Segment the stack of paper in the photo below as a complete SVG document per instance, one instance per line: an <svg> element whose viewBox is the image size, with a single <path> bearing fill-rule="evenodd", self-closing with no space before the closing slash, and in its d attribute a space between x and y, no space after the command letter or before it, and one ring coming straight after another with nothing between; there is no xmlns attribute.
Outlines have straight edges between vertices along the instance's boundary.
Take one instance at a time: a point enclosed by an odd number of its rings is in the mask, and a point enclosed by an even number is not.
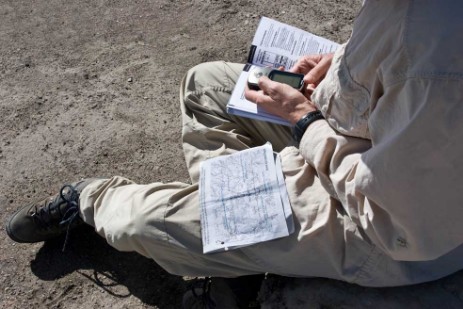
<svg viewBox="0 0 463 309"><path fill-rule="evenodd" d="M203 253L232 249L286 236L294 231L294 227L290 205L281 168L280 156L274 156L270 143L266 145L238 152L234 154L210 159L202 163L199 190L200 194L201 222L203 246Z"/></svg>
<svg viewBox="0 0 463 309"><path fill-rule="evenodd" d="M251 50L248 59L248 63L245 67L238 80L227 106L227 113L290 126L289 122L279 117L266 112L255 104L249 101L244 98L244 92L247 82L249 70L253 66L265 66L274 68L278 68L283 65L288 71L302 55L315 54L321 54L333 52L338 48L338 44L295 27L264 17L263 17L260 22L252 43Z"/></svg>

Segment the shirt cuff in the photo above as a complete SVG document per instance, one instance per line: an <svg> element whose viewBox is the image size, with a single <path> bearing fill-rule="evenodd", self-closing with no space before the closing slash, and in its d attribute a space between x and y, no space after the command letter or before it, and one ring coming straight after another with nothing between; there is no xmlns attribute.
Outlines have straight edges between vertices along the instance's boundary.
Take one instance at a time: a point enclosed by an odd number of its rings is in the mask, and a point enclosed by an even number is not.
<svg viewBox="0 0 463 309"><path fill-rule="evenodd" d="M322 158L324 150L323 144L331 137L335 137L336 133L330 126L326 120L321 119L314 122L308 127L301 140L299 148L302 155L307 162L314 164Z"/></svg>

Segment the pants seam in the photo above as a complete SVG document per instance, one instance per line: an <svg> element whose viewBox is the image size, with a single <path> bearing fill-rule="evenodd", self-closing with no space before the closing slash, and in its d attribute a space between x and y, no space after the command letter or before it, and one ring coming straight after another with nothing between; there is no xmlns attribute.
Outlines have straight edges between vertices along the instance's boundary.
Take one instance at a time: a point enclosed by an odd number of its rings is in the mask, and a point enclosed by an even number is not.
<svg viewBox="0 0 463 309"><path fill-rule="evenodd" d="M164 235L165 240L170 244L172 244L171 243L170 239L169 234L167 231L167 223L166 225L167 212L170 207L171 204L172 206L172 203L168 202L166 204L165 202L163 206L164 208L163 220L162 223L163 227L163 231L162 231Z"/></svg>
<svg viewBox="0 0 463 309"><path fill-rule="evenodd" d="M352 281L352 283L358 283L358 281L367 277L366 275L373 266L373 260L377 255L377 250L376 246L372 246L371 250L368 256L362 264L357 272L357 273Z"/></svg>

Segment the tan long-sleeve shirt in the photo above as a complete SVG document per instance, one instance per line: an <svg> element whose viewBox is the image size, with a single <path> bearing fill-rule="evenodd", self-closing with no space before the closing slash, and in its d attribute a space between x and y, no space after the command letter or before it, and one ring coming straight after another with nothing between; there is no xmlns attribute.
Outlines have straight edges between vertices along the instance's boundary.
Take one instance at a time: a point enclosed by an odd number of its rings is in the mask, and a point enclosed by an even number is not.
<svg viewBox="0 0 463 309"><path fill-rule="evenodd" d="M326 78L311 97L324 114L327 121L318 121L309 126L300 145L302 155L315 168L324 187L332 196L340 201L348 214L374 244L395 260L410 261L432 260L445 254L463 243L463 179L463 10L463 3L459 1L418 1L389 0L366 2L356 21L351 39L336 54Z"/></svg>

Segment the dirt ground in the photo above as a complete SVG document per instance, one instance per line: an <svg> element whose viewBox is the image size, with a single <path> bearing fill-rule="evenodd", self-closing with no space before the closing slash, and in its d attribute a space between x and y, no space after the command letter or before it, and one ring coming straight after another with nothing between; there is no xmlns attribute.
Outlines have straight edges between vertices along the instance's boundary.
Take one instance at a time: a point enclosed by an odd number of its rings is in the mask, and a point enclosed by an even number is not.
<svg viewBox="0 0 463 309"><path fill-rule="evenodd" d="M180 142L181 121L178 105L179 82L188 68L205 61L220 60L244 62L260 16L265 16L289 23L339 42L347 40L361 1L317 0L300 1L194 0L187 1L103 0L35 0L0 0L0 214L2 225L0 236L0 308L179 308L182 294L187 284L184 278L169 275L153 262L134 253L121 253L111 248L89 228L81 228L72 232L65 253L61 252L64 239L31 245L16 244L7 238L3 224L14 210L21 206L54 193L66 182L92 176L122 175L141 183L178 181L189 182ZM262 285L261 300L263 308L360 308L434 307L463 308L463 273L458 273L435 282L406 288L369 289L325 279L299 279L271 277Z"/></svg>

